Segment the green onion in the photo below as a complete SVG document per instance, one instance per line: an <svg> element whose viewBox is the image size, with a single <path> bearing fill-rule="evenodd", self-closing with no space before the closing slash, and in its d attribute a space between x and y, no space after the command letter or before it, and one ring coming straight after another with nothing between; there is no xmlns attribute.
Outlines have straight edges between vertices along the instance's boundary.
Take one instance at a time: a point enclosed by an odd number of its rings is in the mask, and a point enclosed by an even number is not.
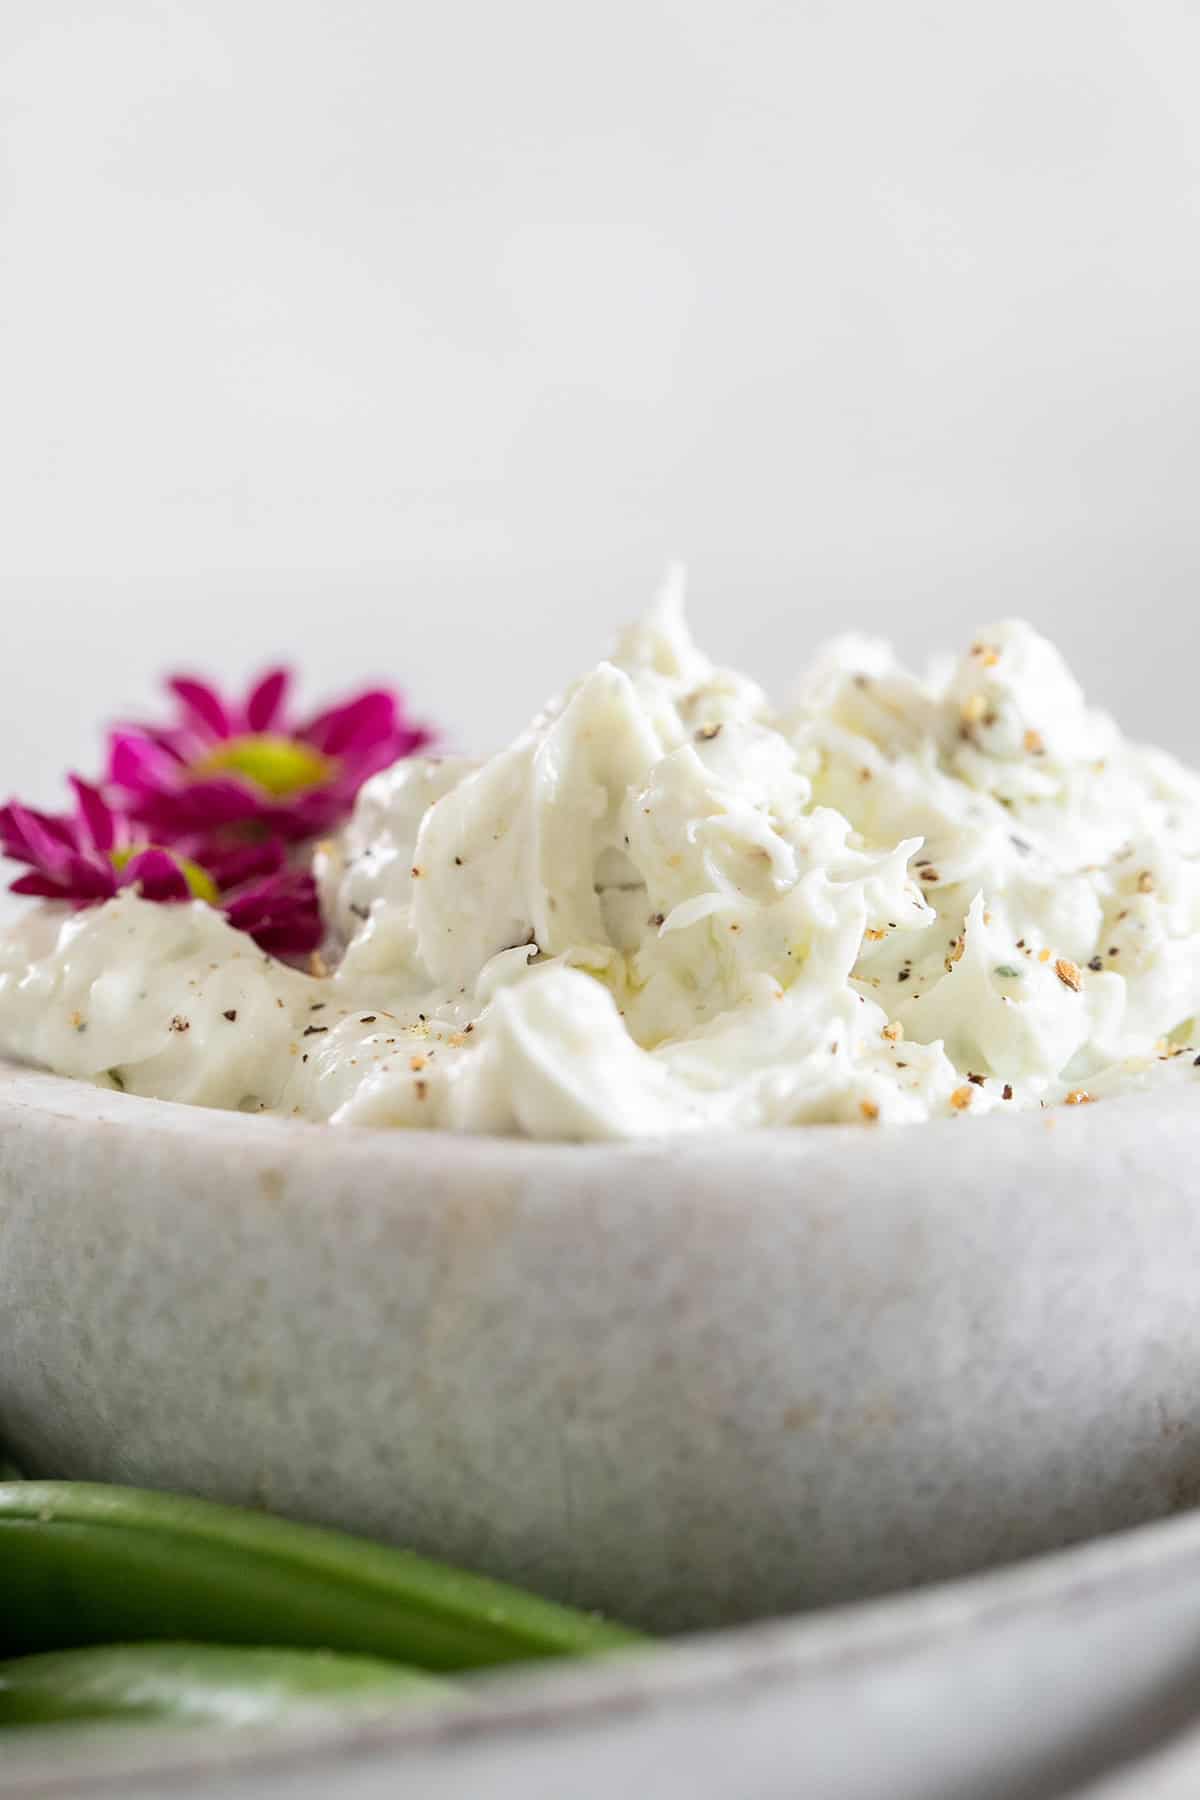
<svg viewBox="0 0 1200 1800"><path fill-rule="evenodd" d="M281 1718L298 1708L342 1708L358 1702L437 1698L455 1693L452 1684L381 1660L312 1650L231 1647L211 1644L150 1643L116 1645L53 1652L0 1662L0 1727L96 1720L154 1721L227 1725L257 1724Z"/></svg>
<svg viewBox="0 0 1200 1800"><path fill-rule="evenodd" d="M94 1484L29 1481L0 1485L0 1655L153 1639L316 1648L377 1657L430 1670L463 1670L540 1658L599 1654L646 1642L630 1630L491 1580L342 1533L181 1496Z"/></svg>

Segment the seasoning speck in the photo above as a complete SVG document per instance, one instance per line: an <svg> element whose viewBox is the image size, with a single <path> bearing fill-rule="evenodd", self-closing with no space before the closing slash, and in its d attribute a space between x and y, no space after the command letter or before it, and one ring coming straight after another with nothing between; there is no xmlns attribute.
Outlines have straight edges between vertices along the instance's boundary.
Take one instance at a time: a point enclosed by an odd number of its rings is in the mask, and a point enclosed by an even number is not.
<svg viewBox="0 0 1200 1800"><path fill-rule="evenodd" d="M1059 980L1072 991L1079 992L1082 985L1082 977L1079 969L1075 963L1061 957L1055 963L1055 972Z"/></svg>
<svg viewBox="0 0 1200 1800"><path fill-rule="evenodd" d="M955 1110L964 1111L970 1107L973 1095L973 1090L968 1084L954 1090L950 1097L950 1104Z"/></svg>
<svg viewBox="0 0 1200 1800"><path fill-rule="evenodd" d="M223 1017L230 1022L236 1022L238 1014L236 1009L228 1009L223 1012Z"/></svg>
<svg viewBox="0 0 1200 1800"><path fill-rule="evenodd" d="M313 1035L328 1033L329 1027L321 1025L315 1025L309 1024L301 1035L305 1037Z"/></svg>
<svg viewBox="0 0 1200 1800"><path fill-rule="evenodd" d="M1014 1095L1014 1091L1011 1084L1006 1083L1003 1088L1002 1095L1003 1100L1007 1101L1011 1101Z"/></svg>
<svg viewBox="0 0 1200 1800"><path fill-rule="evenodd" d="M169 1031L176 1033L186 1033L190 1028L190 1021L180 1015L176 1014L171 1019L169 1025Z"/></svg>
<svg viewBox="0 0 1200 1800"><path fill-rule="evenodd" d="M864 1119L870 1122L876 1121L879 1116L879 1106L872 1101L865 1099L860 1102L860 1111Z"/></svg>

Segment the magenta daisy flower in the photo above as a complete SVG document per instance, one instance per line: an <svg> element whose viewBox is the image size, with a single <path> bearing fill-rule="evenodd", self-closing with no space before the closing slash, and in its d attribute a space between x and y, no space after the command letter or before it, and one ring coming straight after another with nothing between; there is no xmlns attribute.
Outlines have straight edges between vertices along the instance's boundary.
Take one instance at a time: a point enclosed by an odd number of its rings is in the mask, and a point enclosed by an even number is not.
<svg viewBox="0 0 1200 1800"><path fill-rule="evenodd" d="M192 860L153 845L135 831L127 817L113 811L99 791L76 775L69 777L76 796L76 809L73 815L49 815L13 801L0 810L0 848L12 860L29 865L31 871L10 884L15 893L86 905L106 900L125 887L138 886L145 898L156 901L184 901L195 897L216 903L220 890L212 875Z"/></svg>
<svg viewBox="0 0 1200 1800"><path fill-rule="evenodd" d="M233 827L254 828L295 841L328 831L346 816L360 787L371 775L432 742L432 732L407 717L398 696L386 690L368 690L303 722L292 719L288 705L289 671L279 667L258 680L242 703L226 699L208 683L181 676L168 681L178 712L170 725L130 725L111 734L108 781L129 811L158 841L177 842Z"/></svg>
<svg viewBox="0 0 1200 1800"><path fill-rule="evenodd" d="M136 888L146 900L168 904L198 899L221 909L233 927L246 932L266 951L279 956L303 954L317 947L323 934L315 883L310 875L286 868L284 847L276 840L208 853L198 845L193 855L149 842L136 823L110 806L99 790L74 775L70 776L77 803L74 814L50 815L12 801L0 810L0 852L31 871L12 882L11 891L83 907L104 902L124 889Z"/></svg>

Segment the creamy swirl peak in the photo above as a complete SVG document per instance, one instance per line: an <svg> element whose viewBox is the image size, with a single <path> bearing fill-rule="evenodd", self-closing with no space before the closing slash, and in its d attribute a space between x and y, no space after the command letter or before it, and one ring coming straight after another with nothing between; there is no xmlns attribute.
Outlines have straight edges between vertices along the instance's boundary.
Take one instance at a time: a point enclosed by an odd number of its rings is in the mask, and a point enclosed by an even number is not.
<svg viewBox="0 0 1200 1800"><path fill-rule="evenodd" d="M87 912L39 907L0 944L0 1047L6 1054L139 1095L354 1124L591 1139L844 1121L867 1125L1086 1102L1131 1088L1200 1080L1200 778L1165 753L1128 744L1108 718L1091 710L1058 652L1024 623L983 627L938 677L916 678L879 642L846 637L819 655L782 712L744 675L715 668L688 637L677 578L613 654L551 703L508 748L481 762L408 758L369 781L345 830L314 853L330 938L314 976L269 959L202 902L155 907L129 891Z"/></svg>

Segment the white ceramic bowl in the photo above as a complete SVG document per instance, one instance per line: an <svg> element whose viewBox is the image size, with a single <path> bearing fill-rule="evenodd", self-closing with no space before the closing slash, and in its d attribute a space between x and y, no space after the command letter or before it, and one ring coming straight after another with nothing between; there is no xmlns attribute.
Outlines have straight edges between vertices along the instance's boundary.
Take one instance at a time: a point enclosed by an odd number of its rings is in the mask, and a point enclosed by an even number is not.
<svg viewBox="0 0 1200 1800"><path fill-rule="evenodd" d="M1049 1113L886 1129L839 1128L590 1148L339 1130L152 1103L10 1068L0 1072L0 1436L30 1471L174 1487L390 1538L658 1628L708 1625L891 1589L1027 1554L1172 1511L1200 1498L1200 1091Z"/></svg>

